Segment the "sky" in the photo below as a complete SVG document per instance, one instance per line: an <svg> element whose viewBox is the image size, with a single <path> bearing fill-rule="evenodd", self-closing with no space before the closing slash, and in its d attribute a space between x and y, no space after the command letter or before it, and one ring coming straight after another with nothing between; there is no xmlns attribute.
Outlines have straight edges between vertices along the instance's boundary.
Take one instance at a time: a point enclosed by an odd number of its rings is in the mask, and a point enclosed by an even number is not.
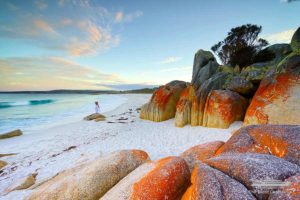
<svg viewBox="0 0 300 200"><path fill-rule="evenodd" d="M245 1L237 0L153 0L149 1L143 0L48 0L0 0L0 91L48 90L61 89L124 90L158 86L173 80L191 81L193 59L195 52L199 49L210 50L211 46L224 39L231 28L248 23L260 25L264 28L260 36L272 43L289 43L294 32L299 26L300 14L300 1L294 0L249 0Z"/></svg>

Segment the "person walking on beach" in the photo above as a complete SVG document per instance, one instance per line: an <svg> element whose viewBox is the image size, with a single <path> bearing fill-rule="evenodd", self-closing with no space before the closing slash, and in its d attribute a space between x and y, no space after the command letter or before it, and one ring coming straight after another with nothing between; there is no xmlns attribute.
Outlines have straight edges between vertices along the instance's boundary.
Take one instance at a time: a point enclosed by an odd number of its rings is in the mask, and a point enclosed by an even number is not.
<svg viewBox="0 0 300 200"><path fill-rule="evenodd" d="M100 109L100 107L98 101L96 101L95 104L95 113L99 113Z"/></svg>

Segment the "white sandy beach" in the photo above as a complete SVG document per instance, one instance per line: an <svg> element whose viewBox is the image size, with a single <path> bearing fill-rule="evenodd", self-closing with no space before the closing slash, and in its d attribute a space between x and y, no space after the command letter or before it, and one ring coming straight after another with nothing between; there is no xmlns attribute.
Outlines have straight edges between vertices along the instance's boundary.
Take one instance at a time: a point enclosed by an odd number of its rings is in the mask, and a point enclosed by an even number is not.
<svg viewBox="0 0 300 200"><path fill-rule="evenodd" d="M146 151L153 160L172 155L178 155L187 149L195 145L211 141L218 140L226 141L230 136L232 132L241 126L241 122L236 122L231 125L229 129L217 129L211 128L186 126L183 128L175 128L173 119L164 122L156 123L139 119L139 114L137 109L151 98L149 94L127 94L123 96L128 99L125 103L110 112L104 113L107 117L107 120L102 122L86 121L82 120L77 122L61 125L43 130L39 130L34 133L4 140L0 140L0 154L9 153L18 153L14 156L3 157L0 159L9 163L2 171L0 175L0 199L19 199L31 191L30 190L16 191L4 196L3 191L15 181L31 173L38 172L37 183L51 177L63 170L93 159L96 157L118 150L125 149L141 149Z"/></svg>

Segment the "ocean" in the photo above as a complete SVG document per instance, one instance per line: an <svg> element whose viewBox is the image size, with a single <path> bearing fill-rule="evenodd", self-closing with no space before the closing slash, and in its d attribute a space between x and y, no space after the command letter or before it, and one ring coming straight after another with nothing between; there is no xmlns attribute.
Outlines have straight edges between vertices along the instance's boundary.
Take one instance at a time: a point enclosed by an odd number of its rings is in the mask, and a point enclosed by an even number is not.
<svg viewBox="0 0 300 200"><path fill-rule="evenodd" d="M17 129L21 129L24 134L29 134L33 131L58 125L77 121L82 119L87 115L95 112L94 102L97 101L100 103L100 112L106 112L112 110L125 102L126 98L119 95L115 95L103 94L99 95L81 94L0 94L0 134Z"/></svg>

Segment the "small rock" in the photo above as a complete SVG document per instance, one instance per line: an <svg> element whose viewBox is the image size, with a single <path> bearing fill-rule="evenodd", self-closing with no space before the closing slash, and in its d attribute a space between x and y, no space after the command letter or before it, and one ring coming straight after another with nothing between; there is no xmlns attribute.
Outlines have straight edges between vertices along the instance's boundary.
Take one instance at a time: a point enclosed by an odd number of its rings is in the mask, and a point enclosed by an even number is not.
<svg viewBox="0 0 300 200"><path fill-rule="evenodd" d="M6 154L0 154L0 157L13 156L18 154L16 153L10 153Z"/></svg>
<svg viewBox="0 0 300 200"><path fill-rule="evenodd" d="M0 139L4 139L14 137L19 136L23 134L21 130L19 129L16 130L2 134L0 134Z"/></svg>
<svg viewBox="0 0 300 200"><path fill-rule="evenodd" d="M84 120L91 121L89 120L101 121L105 120L106 117L103 115L98 113L94 113L94 114L89 115L84 118Z"/></svg>
<svg viewBox="0 0 300 200"><path fill-rule="evenodd" d="M7 165L7 162L0 160L0 169L1 169Z"/></svg>
<svg viewBox="0 0 300 200"><path fill-rule="evenodd" d="M7 194L13 191L17 190L21 190L26 189L35 184L37 173L32 173L34 174L31 174L24 178L20 179L16 181L10 186L5 190L6 195Z"/></svg>

